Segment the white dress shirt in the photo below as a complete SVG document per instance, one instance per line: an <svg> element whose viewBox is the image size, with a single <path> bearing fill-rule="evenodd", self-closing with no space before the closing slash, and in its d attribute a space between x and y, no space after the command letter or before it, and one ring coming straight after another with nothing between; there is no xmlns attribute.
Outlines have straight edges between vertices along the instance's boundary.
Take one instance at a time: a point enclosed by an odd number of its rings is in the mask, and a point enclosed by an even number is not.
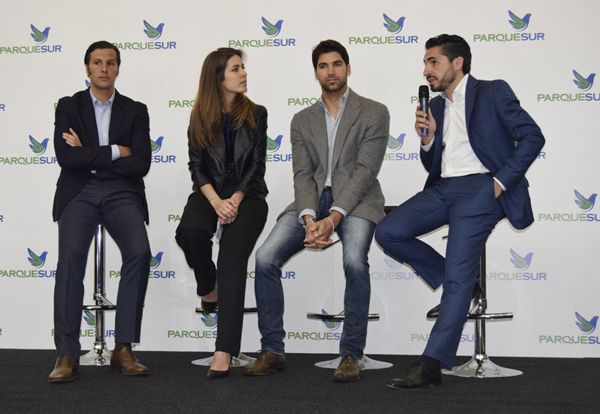
<svg viewBox="0 0 600 414"><path fill-rule="evenodd" d="M443 148L441 164L441 177L446 178L457 177L475 174L489 173L490 172L481 162L475 153L470 143L467 130L466 121L466 86L469 75L467 73L456 87L452 94L452 101L443 91L441 95L445 100L443 131L442 137L444 148ZM429 143L422 147L425 151L429 151L433 144L433 140ZM494 177L494 179L504 191L505 189L501 182Z"/></svg>

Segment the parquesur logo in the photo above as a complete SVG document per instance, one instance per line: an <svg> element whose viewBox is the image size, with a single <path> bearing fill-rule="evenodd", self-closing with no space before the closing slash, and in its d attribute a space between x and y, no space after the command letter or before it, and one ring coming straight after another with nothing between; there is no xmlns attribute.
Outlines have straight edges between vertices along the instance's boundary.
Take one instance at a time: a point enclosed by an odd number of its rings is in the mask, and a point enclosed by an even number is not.
<svg viewBox="0 0 600 414"><path fill-rule="evenodd" d="M36 165L51 165L56 164L56 157L42 155L47 151L49 140L47 137L41 138L36 138L30 134L26 137L26 142L32 156L22 156L0 155L0 165L15 165L19 166ZM23 146L23 151L29 152Z"/></svg>
<svg viewBox="0 0 600 414"><path fill-rule="evenodd" d="M594 208L597 197L597 193L589 193L581 192L574 188L573 195L571 198L574 204L578 208L578 212L547 212L538 214L538 220L541 221L564 222L600 222L600 218L597 213L591 212ZM590 194L589 196L585 194Z"/></svg>
<svg viewBox="0 0 600 414"><path fill-rule="evenodd" d="M532 269L532 265L534 254L533 252L520 252L511 248L508 252L507 258L511 265L507 267L512 267L513 271L489 271L487 275L487 280L495 280L515 282L541 282L549 280L549 275L547 272L539 271L536 269Z"/></svg>
<svg viewBox="0 0 600 414"><path fill-rule="evenodd" d="M144 34L147 41L129 41L115 42L114 45L122 50L144 51L151 50L163 51L166 50L173 50L177 48L177 42L170 40L159 40L163 35L165 27L165 23L161 22L157 24L146 19L142 19L142 24L140 32Z"/></svg>
<svg viewBox="0 0 600 414"><path fill-rule="evenodd" d="M245 39L233 39L228 41L228 46L232 48L252 48L275 47L291 47L296 46L296 39L281 37L284 27L284 19L278 18L274 19L263 16L260 19L260 24L259 26L262 33L266 38Z"/></svg>
<svg viewBox="0 0 600 414"><path fill-rule="evenodd" d="M44 269L48 255L48 251L43 251L38 254L39 250L35 250L27 246L26 250L27 254L25 257L28 261L23 260L23 264L28 263L28 267L21 269L4 269L0 268L0 278L28 278L32 279L41 278L54 278L57 270L48 270Z"/></svg>
<svg viewBox="0 0 600 414"><path fill-rule="evenodd" d="M351 45L366 45L373 46L394 45L417 44L419 40L418 36L409 34L400 34L403 30L406 20L406 16L395 16L387 13L383 13L380 22L382 34L358 35L350 36L347 42Z"/></svg>
<svg viewBox="0 0 600 414"><path fill-rule="evenodd" d="M30 23L30 41L33 41L34 45L26 45L6 46L0 45L0 55L6 54L7 55L34 54L41 54L62 52L62 45L56 45L46 44L50 35L51 27L46 27L42 30L37 27L43 27L42 25L38 26Z"/></svg>
<svg viewBox="0 0 600 414"><path fill-rule="evenodd" d="M508 23L508 27L514 31L511 32L485 33L480 33L474 34L473 39L474 42L514 42L537 41L541 41L545 40L545 33L541 32L533 32L527 31L532 17L532 13L518 14L508 9L508 19L505 21Z"/></svg>
<svg viewBox="0 0 600 414"><path fill-rule="evenodd" d="M577 311L573 312L575 317L571 329L577 328L577 334L547 334L538 336L538 342L543 344L576 345L600 345L600 338L594 334L596 330L599 316L595 315L591 316L585 316Z"/></svg>
<svg viewBox="0 0 600 414"><path fill-rule="evenodd" d="M570 85L572 91L552 92L537 93L537 101L540 102L550 103L557 102L561 103L580 102L600 102L600 93L591 91L594 85L596 73L592 72L585 76L581 73L588 73L574 68L568 76L564 75L564 82L565 88Z"/></svg>

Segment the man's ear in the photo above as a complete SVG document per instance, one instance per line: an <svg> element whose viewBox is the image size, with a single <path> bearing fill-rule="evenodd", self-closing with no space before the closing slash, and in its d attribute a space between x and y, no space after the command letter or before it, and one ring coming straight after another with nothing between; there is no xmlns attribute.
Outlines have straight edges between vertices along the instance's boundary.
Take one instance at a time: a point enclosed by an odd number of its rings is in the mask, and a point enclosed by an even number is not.
<svg viewBox="0 0 600 414"><path fill-rule="evenodd" d="M459 71L463 72L462 71L464 60L465 59L461 56L457 56L452 62L453 68L457 71L461 70Z"/></svg>

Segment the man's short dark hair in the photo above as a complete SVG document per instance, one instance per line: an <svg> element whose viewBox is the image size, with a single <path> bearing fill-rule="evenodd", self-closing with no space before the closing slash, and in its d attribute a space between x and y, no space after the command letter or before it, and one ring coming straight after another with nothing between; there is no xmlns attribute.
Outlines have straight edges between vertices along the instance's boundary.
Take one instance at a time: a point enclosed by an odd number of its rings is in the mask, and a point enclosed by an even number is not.
<svg viewBox="0 0 600 414"><path fill-rule="evenodd" d="M349 63L349 56L347 51L345 47L337 41L329 39L322 41L313 49L312 54L312 61L314 69L316 69L319 57L323 54L334 52L338 52L347 66Z"/></svg>
<svg viewBox="0 0 600 414"><path fill-rule="evenodd" d="M452 61L459 56L463 58L463 64L462 68L463 74L469 73L471 68L471 52L468 44L465 39L457 35L442 34L428 39L425 45L426 50L435 47L441 47L442 54Z"/></svg>
<svg viewBox="0 0 600 414"><path fill-rule="evenodd" d="M117 59L117 66L120 66L121 61L120 56L120 52L118 48L113 44L107 41L98 41L91 44L88 48L85 54L84 59L84 65L88 65L90 60L90 56L93 51L99 49L111 49L115 51Z"/></svg>

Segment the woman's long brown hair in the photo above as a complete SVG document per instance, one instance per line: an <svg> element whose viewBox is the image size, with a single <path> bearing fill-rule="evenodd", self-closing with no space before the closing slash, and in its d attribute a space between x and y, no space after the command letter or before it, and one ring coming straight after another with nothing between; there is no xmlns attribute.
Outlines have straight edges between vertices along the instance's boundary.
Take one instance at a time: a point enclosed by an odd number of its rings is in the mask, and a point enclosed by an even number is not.
<svg viewBox="0 0 600 414"><path fill-rule="evenodd" d="M205 59L202 67L196 99L190 116L190 137L193 147L200 149L206 149L211 146L222 145L222 119L224 115L225 106L222 88L222 84L227 63L231 57L236 55L243 58L242 50L230 48L219 48L208 55ZM256 126L253 114L256 105L242 93L236 96L231 109L231 114L233 122L233 128L238 129L247 122L252 129Z"/></svg>

